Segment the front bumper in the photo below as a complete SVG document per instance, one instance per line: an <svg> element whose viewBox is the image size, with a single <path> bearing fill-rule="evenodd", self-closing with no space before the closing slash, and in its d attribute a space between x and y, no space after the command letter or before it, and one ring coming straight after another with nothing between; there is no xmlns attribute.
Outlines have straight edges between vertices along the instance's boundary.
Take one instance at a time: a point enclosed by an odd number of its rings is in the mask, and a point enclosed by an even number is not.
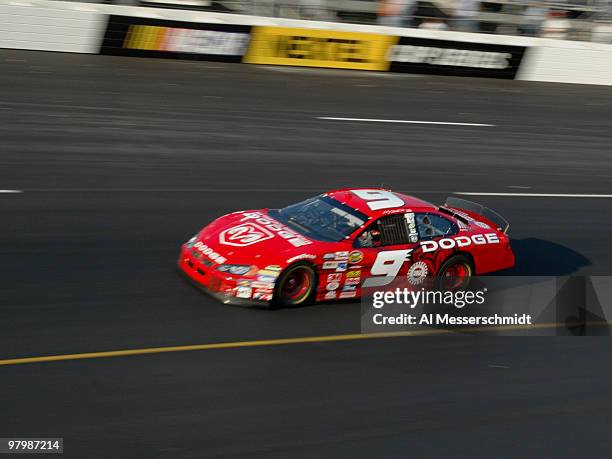
<svg viewBox="0 0 612 459"><path fill-rule="evenodd" d="M229 276L216 270L216 265L206 265L192 255L191 251L183 246L176 265L180 274L192 284L210 296L223 303L240 306L253 306L268 307L271 301L256 300L252 298L242 298L236 297L236 290L238 283L241 279L233 276Z"/></svg>

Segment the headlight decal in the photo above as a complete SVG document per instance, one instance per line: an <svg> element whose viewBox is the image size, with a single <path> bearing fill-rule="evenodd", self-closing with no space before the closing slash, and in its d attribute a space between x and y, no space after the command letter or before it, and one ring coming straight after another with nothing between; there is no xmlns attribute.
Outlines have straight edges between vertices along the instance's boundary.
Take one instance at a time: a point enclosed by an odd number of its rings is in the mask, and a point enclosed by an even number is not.
<svg viewBox="0 0 612 459"><path fill-rule="evenodd" d="M237 265L227 264L223 264L219 266L218 265L217 270L223 272L227 272L231 274L240 276L245 275L251 271L251 265Z"/></svg>

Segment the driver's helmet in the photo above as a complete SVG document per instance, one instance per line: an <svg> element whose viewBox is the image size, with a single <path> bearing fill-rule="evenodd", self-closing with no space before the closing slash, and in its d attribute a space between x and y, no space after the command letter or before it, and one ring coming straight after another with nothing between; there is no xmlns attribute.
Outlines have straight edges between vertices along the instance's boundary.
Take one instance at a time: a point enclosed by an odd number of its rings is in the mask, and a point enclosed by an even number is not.
<svg viewBox="0 0 612 459"><path fill-rule="evenodd" d="M371 231L364 231L358 238L359 242L360 247L372 247L373 245L372 240Z"/></svg>
<svg viewBox="0 0 612 459"><path fill-rule="evenodd" d="M361 247L374 247L380 244L380 230L376 229L370 229L372 230L365 231L358 237L359 243Z"/></svg>
<svg viewBox="0 0 612 459"><path fill-rule="evenodd" d="M434 230L433 225L429 216L425 215L424 217L423 215L421 222L424 228L424 235L427 236L433 236L434 232Z"/></svg>

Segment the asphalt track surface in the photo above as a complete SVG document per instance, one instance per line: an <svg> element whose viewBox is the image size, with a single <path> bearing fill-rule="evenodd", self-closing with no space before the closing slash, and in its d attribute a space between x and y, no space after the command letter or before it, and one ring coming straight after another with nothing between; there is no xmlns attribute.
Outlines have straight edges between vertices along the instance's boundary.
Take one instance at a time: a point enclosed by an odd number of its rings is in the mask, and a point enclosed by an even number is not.
<svg viewBox="0 0 612 459"><path fill-rule="evenodd" d="M174 266L179 244L216 216L239 209L282 206L333 187L381 185L410 192L435 202L456 191L610 194L612 187L612 94L608 88L250 66L9 51L0 51L0 189L23 190L22 194L0 194L0 359L165 346L359 333L359 303L329 304L270 312L230 307L215 303L177 277ZM499 338L472 334L265 346L6 366L0 367L0 386L3 395L0 437L64 436L67 457L439 457L443 455L458 457L606 457L612 446L612 354L609 338L561 337ZM518 261L514 275L611 274L612 198L473 197L508 217ZM495 124L491 127L334 122L315 119L322 116L459 122Z"/></svg>

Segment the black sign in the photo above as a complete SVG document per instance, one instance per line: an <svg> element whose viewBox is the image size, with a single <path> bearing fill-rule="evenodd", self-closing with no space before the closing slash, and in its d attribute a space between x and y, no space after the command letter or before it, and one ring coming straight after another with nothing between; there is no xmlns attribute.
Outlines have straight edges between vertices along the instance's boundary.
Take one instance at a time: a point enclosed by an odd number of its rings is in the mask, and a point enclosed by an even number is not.
<svg viewBox="0 0 612 459"><path fill-rule="evenodd" d="M514 79L526 47L492 44L463 42L442 40L424 39L408 37L400 37L399 43L390 48L388 58L391 62L390 71L397 72L459 76Z"/></svg>
<svg viewBox="0 0 612 459"><path fill-rule="evenodd" d="M248 47L250 36L251 26L245 25L213 24L186 22L124 16L110 15L100 53L112 55L152 57L240 62Z"/></svg>

